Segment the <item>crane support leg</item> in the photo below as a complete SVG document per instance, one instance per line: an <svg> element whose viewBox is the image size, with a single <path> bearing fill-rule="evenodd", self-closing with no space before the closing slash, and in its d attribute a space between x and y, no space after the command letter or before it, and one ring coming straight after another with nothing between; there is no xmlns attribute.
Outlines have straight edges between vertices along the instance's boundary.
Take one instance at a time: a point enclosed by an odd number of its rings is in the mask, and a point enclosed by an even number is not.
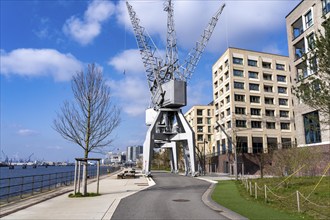
<svg viewBox="0 0 330 220"><path fill-rule="evenodd" d="M180 109L159 109L153 117L153 122L149 124L150 126L147 133L143 148L143 171L146 175L150 175L151 162L154 148L158 148L161 146L170 150L172 159L171 166L173 172L177 173L178 171L177 147L176 142L183 142L183 150L185 161L185 171L186 175L190 174L194 177L196 175L195 150L194 137L194 133L190 126L184 117Z"/></svg>

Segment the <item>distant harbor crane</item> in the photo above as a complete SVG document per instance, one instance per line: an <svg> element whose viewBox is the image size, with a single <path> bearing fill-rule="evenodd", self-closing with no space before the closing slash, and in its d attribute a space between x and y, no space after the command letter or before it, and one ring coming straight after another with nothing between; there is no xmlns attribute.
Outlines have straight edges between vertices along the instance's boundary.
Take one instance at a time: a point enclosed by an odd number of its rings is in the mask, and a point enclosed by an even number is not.
<svg viewBox="0 0 330 220"><path fill-rule="evenodd" d="M202 34L200 40L196 42L196 45L190 52L182 65L179 62L176 36L176 32L174 26L174 12L172 0L167 0L164 5L164 9L167 13L167 29L166 56L165 60L156 56L157 49L151 38L140 24L140 20L137 16L131 5L126 1L126 3L138 46L146 72L147 80L151 95L151 104L150 108L146 110L146 123L149 127L143 147L143 172L150 176L150 170L152 153L154 148L168 148L171 153L171 164L172 172L178 172L177 159L177 142L181 143L183 147L186 176L189 173L194 176L196 175L195 146L194 133L190 126L182 114L181 108L187 104L186 85L187 80L191 77L211 36L219 18L226 4L221 6L211 19L207 27Z"/></svg>

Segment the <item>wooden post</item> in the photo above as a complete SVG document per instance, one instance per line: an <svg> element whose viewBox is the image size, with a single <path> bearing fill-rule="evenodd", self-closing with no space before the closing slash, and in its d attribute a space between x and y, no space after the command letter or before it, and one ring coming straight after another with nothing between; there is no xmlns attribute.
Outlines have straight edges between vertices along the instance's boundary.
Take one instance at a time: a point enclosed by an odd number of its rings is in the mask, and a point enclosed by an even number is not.
<svg viewBox="0 0 330 220"><path fill-rule="evenodd" d="M257 199L258 190L257 183L256 181L255 183L255 199Z"/></svg>
<svg viewBox="0 0 330 220"><path fill-rule="evenodd" d="M99 182L100 168L100 161L97 161L97 194L99 194Z"/></svg>
<svg viewBox="0 0 330 220"><path fill-rule="evenodd" d="M75 163L75 167L74 182L74 194L76 194L77 190L77 178L78 166L78 162L76 159Z"/></svg>
<svg viewBox="0 0 330 220"><path fill-rule="evenodd" d="M264 194L265 198L265 202L267 203L267 187L268 186L264 185L264 190L265 196Z"/></svg>
<svg viewBox="0 0 330 220"><path fill-rule="evenodd" d="M299 192L297 189L296 193L297 199L297 207L299 213L300 211L300 203L299 196Z"/></svg>
<svg viewBox="0 0 330 220"><path fill-rule="evenodd" d="M81 180L80 179L81 165L81 161L78 161L78 193L80 193L80 184Z"/></svg>
<svg viewBox="0 0 330 220"><path fill-rule="evenodd" d="M252 183L250 181L249 184L250 196L252 196Z"/></svg>

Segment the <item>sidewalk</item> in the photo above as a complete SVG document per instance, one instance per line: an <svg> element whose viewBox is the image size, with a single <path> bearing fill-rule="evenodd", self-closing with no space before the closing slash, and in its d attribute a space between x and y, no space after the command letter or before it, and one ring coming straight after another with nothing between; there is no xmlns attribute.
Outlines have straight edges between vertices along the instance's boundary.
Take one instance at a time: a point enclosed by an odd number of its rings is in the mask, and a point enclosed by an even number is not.
<svg viewBox="0 0 330 220"><path fill-rule="evenodd" d="M154 183L151 179L141 175L139 178L133 179L117 179L117 175L114 175L100 180L99 186L101 196L80 198L69 198L67 193L64 194L32 206L13 213L3 217L0 219L66 219L77 219L81 220L86 219L110 219L119 203L121 199L126 197L139 191L145 189L154 184ZM96 181L88 185L88 192L96 192Z"/></svg>

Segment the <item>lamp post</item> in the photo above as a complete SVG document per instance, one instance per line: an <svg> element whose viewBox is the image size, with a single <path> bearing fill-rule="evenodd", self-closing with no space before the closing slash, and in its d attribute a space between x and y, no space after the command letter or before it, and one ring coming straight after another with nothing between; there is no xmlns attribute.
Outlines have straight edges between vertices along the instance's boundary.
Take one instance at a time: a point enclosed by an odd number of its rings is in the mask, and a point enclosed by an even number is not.
<svg viewBox="0 0 330 220"><path fill-rule="evenodd" d="M234 149L234 168L235 180L238 180L237 159L237 153L236 146L232 140L231 136L229 136L223 127L217 122L216 123L215 129L216 127L216 129L220 128L223 133L225 134L232 145Z"/></svg>
<svg viewBox="0 0 330 220"><path fill-rule="evenodd" d="M206 149L205 144L208 143L204 138L204 151L203 164L203 168L204 176L206 173Z"/></svg>

